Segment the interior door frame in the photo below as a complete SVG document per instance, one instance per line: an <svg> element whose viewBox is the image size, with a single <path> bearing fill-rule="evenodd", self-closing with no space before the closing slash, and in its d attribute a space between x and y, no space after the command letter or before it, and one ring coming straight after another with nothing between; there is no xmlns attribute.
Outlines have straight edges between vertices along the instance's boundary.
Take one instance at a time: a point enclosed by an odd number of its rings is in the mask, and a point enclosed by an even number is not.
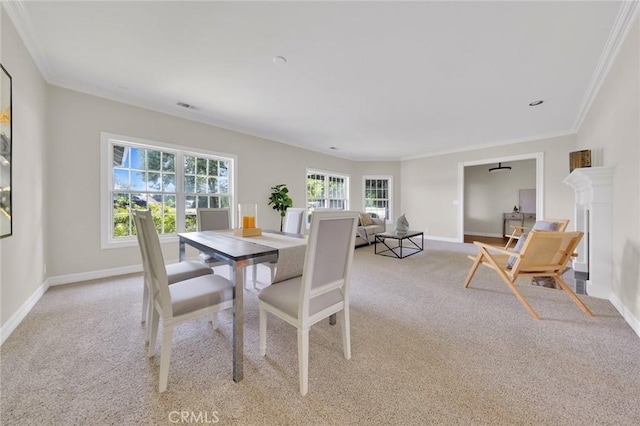
<svg viewBox="0 0 640 426"><path fill-rule="evenodd" d="M460 162L458 164L458 214L457 237L457 242L464 243L464 196L465 192L464 177L464 171L465 167L473 166L494 164L500 162L509 162L533 159L536 159L536 217L540 218L544 217L544 152L534 153L500 157L479 160Z"/></svg>

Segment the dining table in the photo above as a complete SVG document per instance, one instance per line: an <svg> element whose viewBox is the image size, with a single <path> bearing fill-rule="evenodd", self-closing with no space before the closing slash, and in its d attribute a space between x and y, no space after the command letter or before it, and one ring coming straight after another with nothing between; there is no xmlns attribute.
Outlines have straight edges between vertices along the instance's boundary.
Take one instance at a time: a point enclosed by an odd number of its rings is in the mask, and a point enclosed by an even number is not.
<svg viewBox="0 0 640 426"><path fill-rule="evenodd" d="M234 382L240 382L243 378L243 304L244 272L247 267L267 262L278 262L278 267L280 271L279 279L282 280L302 275L306 245L306 237L266 231L261 236L246 237L236 236L233 230L216 230L178 233L179 243L179 258L181 262L186 260L186 244L210 256L231 266L231 273L230 280L233 285L233 335L232 339L233 351L233 362L232 375Z"/></svg>

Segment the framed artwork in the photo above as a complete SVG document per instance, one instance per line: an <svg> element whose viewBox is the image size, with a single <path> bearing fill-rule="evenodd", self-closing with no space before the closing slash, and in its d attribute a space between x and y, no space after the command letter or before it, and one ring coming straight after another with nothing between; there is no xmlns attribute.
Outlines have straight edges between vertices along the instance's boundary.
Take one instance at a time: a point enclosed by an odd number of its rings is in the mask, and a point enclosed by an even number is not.
<svg viewBox="0 0 640 426"><path fill-rule="evenodd" d="M12 83L11 76L4 67L0 64L1 71L0 74L0 239L12 235L12 191L11 187L12 179Z"/></svg>

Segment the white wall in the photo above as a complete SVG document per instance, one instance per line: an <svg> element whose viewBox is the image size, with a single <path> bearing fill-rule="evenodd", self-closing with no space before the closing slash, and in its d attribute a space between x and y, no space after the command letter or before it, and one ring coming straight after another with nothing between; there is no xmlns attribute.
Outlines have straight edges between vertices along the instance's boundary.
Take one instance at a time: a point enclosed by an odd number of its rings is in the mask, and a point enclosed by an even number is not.
<svg viewBox="0 0 640 426"><path fill-rule="evenodd" d="M421 230L429 229L430 238L457 241L462 236L458 234L458 210L461 205L458 199L458 163L513 156L542 152L544 156L544 217L573 218L573 191L561 182L569 173L569 152L575 151L575 134L540 140L456 153L420 158L403 161L401 167L401 182L402 210L406 213L413 229Z"/></svg>
<svg viewBox="0 0 640 426"><path fill-rule="evenodd" d="M577 149L590 149L598 153L601 160L596 166L614 167L613 200L613 254L612 301L640 335L640 125L640 31L637 19L621 49L582 125L577 136Z"/></svg>
<svg viewBox="0 0 640 426"><path fill-rule="evenodd" d="M512 212L514 206L519 206L519 189L536 188L536 160L523 160L502 163L503 166L511 166L512 170L504 171L489 172L488 168L497 166L497 164L472 166L464 167L464 234L502 237L502 213L507 212Z"/></svg>
<svg viewBox="0 0 640 426"><path fill-rule="evenodd" d="M150 140L232 154L238 157L238 183L237 187L238 203L258 203L258 225L264 228L279 228L279 215L267 205L271 186L286 183L295 206L304 206L306 189L306 167L351 174L352 182L360 182L361 176L355 175L353 162L210 126L57 87L51 86L49 90L48 109L50 116L50 154L48 161L57 171L49 175L47 181L49 238L51 243L48 248L50 276L61 276L140 264L138 247L100 250L100 150L100 132L107 132ZM177 244L168 244L164 247L167 260L177 259ZM352 185L351 198L358 201L361 192L355 192Z"/></svg>
<svg viewBox="0 0 640 426"><path fill-rule="evenodd" d="M12 77L13 98L12 171L13 235L0 240L0 324L5 325L10 321L16 312L28 310L29 299L33 294L45 291L43 268L45 261L45 218L46 213L43 186L47 170L46 157L46 145L47 141L45 100L46 96L46 84L27 51L16 30L4 9L0 7L0 19L1 23L0 36L0 61ZM6 334L3 327L3 340Z"/></svg>

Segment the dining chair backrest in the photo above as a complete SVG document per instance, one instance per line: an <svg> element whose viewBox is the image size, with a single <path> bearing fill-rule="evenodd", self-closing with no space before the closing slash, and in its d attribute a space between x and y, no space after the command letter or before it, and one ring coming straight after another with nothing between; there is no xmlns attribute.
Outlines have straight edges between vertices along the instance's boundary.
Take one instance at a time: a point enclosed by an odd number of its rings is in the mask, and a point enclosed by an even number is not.
<svg viewBox="0 0 640 426"><path fill-rule="evenodd" d="M151 300L155 300L159 302L163 316L172 317L173 314L167 274L157 230L154 223L150 212L146 212L149 214L136 214L137 219L136 223L138 227L137 232L142 236L142 240L147 259L147 263L149 268L149 277L151 284L151 290L154 296Z"/></svg>
<svg viewBox="0 0 640 426"><path fill-rule="evenodd" d="M283 227L283 231L288 233L301 234L303 233L304 218L305 210L304 208L288 208L285 214Z"/></svg>
<svg viewBox="0 0 640 426"><path fill-rule="evenodd" d="M310 233L306 251L301 287L298 318L303 321L309 316L309 307L311 300L334 290L340 290L344 304L348 304L348 291L354 250L354 246L359 213L350 211L325 211L312 213Z"/></svg>
<svg viewBox="0 0 640 426"><path fill-rule="evenodd" d="M142 259L143 271L145 282L150 283L151 281L150 272L150 268L148 260L148 255L145 242L144 242L141 229L142 228L141 219L142 216L146 217L150 220L152 220L151 216L151 212L148 210L133 210L132 214L133 213L136 230L136 235Z"/></svg>
<svg viewBox="0 0 640 426"><path fill-rule="evenodd" d="M196 210L197 229L198 231L217 230L225 230L231 228L230 221L230 213L228 208L200 208Z"/></svg>

